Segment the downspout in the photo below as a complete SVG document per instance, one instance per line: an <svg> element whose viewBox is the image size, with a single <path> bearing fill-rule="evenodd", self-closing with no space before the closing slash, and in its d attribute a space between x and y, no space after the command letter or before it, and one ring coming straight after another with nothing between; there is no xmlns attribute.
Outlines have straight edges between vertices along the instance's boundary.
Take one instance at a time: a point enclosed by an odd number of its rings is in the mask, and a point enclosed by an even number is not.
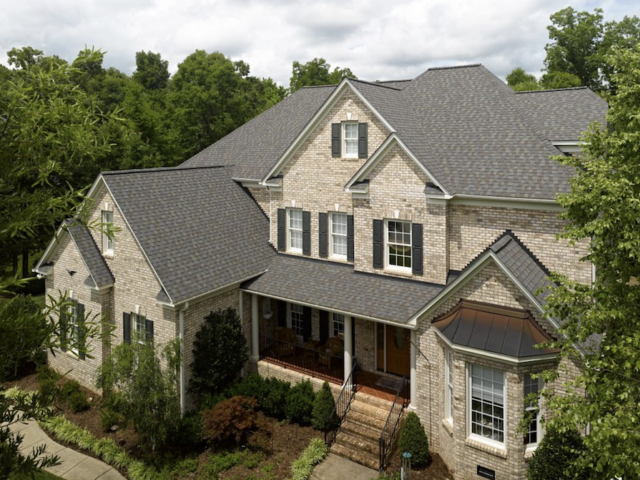
<svg viewBox="0 0 640 480"><path fill-rule="evenodd" d="M189 302L186 302L183 307L179 311L179 333L181 354L180 369L180 405L181 415L184 416L186 408L185 405L185 387L184 348L184 314L189 306Z"/></svg>

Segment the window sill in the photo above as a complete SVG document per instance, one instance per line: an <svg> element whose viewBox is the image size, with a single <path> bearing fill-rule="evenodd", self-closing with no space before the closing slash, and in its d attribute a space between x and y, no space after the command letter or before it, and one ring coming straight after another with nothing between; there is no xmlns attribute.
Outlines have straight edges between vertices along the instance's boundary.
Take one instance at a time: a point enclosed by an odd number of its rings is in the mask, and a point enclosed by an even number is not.
<svg viewBox="0 0 640 480"><path fill-rule="evenodd" d="M526 447L525 452L525 461L529 461L533 456L535 452L537 449L538 445L536 443L536 445L528 447Z"/></svg>
<svg viewBox="0 0 640 480"><path fill-rule="evenodd" d="M401 276L408 277L412 277L413 275L411 268L407 269L390 267L386 267L384 270L385 273Z"/></svg>
<svg viewBox="0 0 640 480"><path fill-rule="evenodd" d="M479 437L467 437L465 440L465 444L470 447L501 458L506 459L507 457L507 451L505 446L499 446L492 442L491 443L484 441Z"/></svg>
<svg viewBox="0 0 640 480"><path fill-rule="evenodd" d="M348 263L352 263L352 261L347 260L347 257L333 256L329 256L327 259L333 262L339 263L343 263L347 264Z"/></svg>
<svg viewBox="0 0 640 480"><path fill-rule="evenodd" d="M453 429L452 420L450 419L444 418L446 419L442 419L442 424L447 432L450 436L453 436Z"/></svg>
<svg viewBox="0 0 640 480"><path fill-rule="evenodd" d="M112 251L108 251L103 253L104 258L111 259L115 258L114 257L114 252Z"/></svg>

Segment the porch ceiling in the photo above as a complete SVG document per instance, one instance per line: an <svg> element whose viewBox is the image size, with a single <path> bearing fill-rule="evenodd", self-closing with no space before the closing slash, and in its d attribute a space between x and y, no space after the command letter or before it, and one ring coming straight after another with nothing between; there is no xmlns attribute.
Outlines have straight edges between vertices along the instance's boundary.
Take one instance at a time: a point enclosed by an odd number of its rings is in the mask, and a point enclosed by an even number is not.
<svg viewBox="0 0 640 480"><path fill-rule="evenodd" d="M246 282L241 286L245 291L344 313L357 317L367 317L400 324L404 324L442 290L444 286L354 271L353 266L279 254L272 261L266 273L257 278Z"/></svg>

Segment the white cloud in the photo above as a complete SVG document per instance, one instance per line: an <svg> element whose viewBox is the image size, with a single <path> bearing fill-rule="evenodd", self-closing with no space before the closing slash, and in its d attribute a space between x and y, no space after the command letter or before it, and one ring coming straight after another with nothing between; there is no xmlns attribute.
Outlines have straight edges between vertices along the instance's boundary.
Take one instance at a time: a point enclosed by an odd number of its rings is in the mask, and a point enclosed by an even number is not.
<svg viewBox="0 0 640 480"><path fill-rule="evenodd" d="M24 0L5 4L0 22L0 61L6 63L5 52L12 48L28 45L71 60L84 45L94 46L108 52L104 64L131 73L135 67L135 51L146 50L160 52L174 72L182 60L197 49L220 51L235 60L241 59L250 64L253 75L272 77L287 86L293 60L305 62L315 57L323 57L333 66L348 67L362 79L413 78L430 66L481 63L502 77L517 65L538 74L542 66L550 14L567 6L563 0L488 1L484 0L400 0L393 2L378 0L318 0L314 1L272 0L108 0ZM640 15L640 3L632 0L580 0L572 4L575 9L592 11L596 7L603 7L606 20L619 20L625 15Z"/></svg>

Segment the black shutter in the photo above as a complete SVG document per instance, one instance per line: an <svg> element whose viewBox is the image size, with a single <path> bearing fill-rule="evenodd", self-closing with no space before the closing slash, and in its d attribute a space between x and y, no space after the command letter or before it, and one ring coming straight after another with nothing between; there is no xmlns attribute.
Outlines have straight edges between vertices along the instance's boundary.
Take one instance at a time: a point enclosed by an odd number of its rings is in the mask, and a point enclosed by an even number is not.
<svg viewBox="0 0 640 480"><path fill-rule="evenodd" d="M85 328L84 324L85 316L85 308L83 304L76 303L76 323L77 341L78 343L77 347L79 356L79 359L83 360L86 358L85 333Z"/></svg>
<svg viewBox="0 0 640 480"><path fill-rule="evenodd" d="M60 333L60 347L61 351L66 352L67 350L67 320L68 316L67 307L63 306L60 311L59 323Z"/></svg>
<svg viewBox="0 0 640 480"><path fill-rule="evenodd" d="M423 275L423 228L422 224L416 224L414 223L411 225L412 229L412 274Z"/></svg>
<svg viewBox="0 0 640 480"><path fill-rule="evenodd" d="M146 340L151 341L152 343L154 336L154 322L147 319L145 319Z"/></svg>
<svg viewBox="0 0 640 480"><path fill-rule="evenodd" d="M286 222L287 220L286 209L278 209L277 216L277 249L280 251L286 251Z"/></svg>
<svg viewBox="0 0 640 480"><path fill-rule="evenodd" d="M319 256L322 258L328 258L328 217L327 213L319 213Z"/></svg>
<svg viewBox="0 0 640 480"><path fill-rule="evenodd" d="M347 218L347 261L354 261L354 215L348 215Z"/></svg>
<svg viewBox="0 0 640 480"><path fill-rule="evenodd" d="M287 325L287 303L283 301L279 300L278 303L278 326L281 327L286 327Z"/></svg>
<svg viewBox="0 0 640 480"><path fill-rule="evenodd" d="M311 339L312 333L312 311L311 307L306 307L306 305L303 309L303 339L305 342Z"/></svg>
<svg viewBox="0 0 640 480"><path fill-rule="evenodd" d="M358 158L367 158L368 156L368 123L358 123Z"/></svg>
<svg viewBox="0 0 640 480"><path fill-rule="evenodd" d="M384 267L383 261L384 231L383 224L383 220L373 220L373 268L380 269Z"/></svg>
<svg viewBox="0 0 640 480"><path fill-rule="evenodd" d="M123 336L124 342L130 344L131 342L131 314L129 313L123 313Z"/></svg>
<svg viewBox="0 0 640 480"><path fill-rule="evenodd" d="M319 337L320 345L324 345L329 337L329 312L321 310L319 312Z"/></svg>
<svg viewBox="0 0 640 480"><path fill-rule="evenodd" d="M331 143L332 153L332 157L341 157L341 123L333 123L332 126L332 134Z"/></svg>
<svg viewBox="0 0 640 480"><path fill-rule="evenodd" d="M356 355L356 351L355 346L356 348L355 333L355 324L356 320L353 316L351 319L351 328L352 348L352 358L357 356Z"/></svg>
<svg viewBox="0 0 640 480"><path fill-rule="evenodd" d="M311 255L311 213L308 211L302 211L303 217L303 255Z"/></svg>

